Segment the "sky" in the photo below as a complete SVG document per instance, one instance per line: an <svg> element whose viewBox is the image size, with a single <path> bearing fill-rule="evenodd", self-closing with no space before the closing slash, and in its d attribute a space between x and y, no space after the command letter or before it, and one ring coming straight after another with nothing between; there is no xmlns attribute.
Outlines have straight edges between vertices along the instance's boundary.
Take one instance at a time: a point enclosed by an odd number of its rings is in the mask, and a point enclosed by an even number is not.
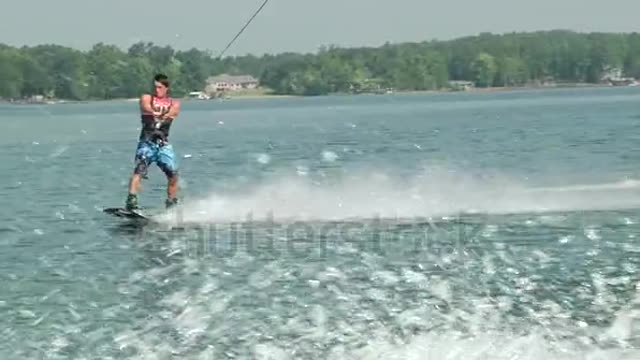
<svg viewBox="0 0 640 360"><path fill-rule="evenodd" d="M335 45L344 47L359 46L378 46L388 42L422 41L435 39L444 40L486 32L497 33L559 29L582 31L628 32L640 31L640 0L369 0L271 0L226 54L231 55L278 53L286 51L313 52L322 46ZM84 50L99 42L113 44L125 49L139 41L147 41L180 49L196 48L211 51L216 54L223 49L264 0L150 0L142 1L120 0L30 0L2 0L3 5L0 14L0 42L16 46L54 43Z"/></svg>

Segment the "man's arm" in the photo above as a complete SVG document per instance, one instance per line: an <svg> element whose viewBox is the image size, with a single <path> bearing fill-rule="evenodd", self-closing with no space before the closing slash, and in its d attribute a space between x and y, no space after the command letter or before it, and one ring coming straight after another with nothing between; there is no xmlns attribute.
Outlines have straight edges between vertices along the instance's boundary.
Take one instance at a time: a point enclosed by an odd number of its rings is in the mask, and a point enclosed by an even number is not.
<svg viewBox="0 0 640 360"><path fill-rule="evenodd" d="M143 95L142 95L139 102L140 104L140 108L141 112L149 114L153 114L154 116L158 116L161 114L158 112L154 111L154 110L151 104L151 97L149 94L145 94Z"/></svg>
<svg viewBox="0 0 640 360"><path fill-rule="evenodd" d="M162 117L164 119L169 119L173 120L174 119L179 115L180 109L180 101L176 99L174 99L170 109L169 112Z"/></svg>

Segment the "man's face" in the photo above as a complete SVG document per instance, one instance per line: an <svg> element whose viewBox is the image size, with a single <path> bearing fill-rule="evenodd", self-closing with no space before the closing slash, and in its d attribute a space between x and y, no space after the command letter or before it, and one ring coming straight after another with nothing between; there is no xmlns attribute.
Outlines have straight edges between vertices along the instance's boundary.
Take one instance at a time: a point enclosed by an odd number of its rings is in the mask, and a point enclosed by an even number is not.
<svg viewBox="0 0 640 360"><path fill-rule="evenodd" d="M155 95L158 97L166 97L168 88L161 83L157 81L154 81L154 83Z"/></svg>

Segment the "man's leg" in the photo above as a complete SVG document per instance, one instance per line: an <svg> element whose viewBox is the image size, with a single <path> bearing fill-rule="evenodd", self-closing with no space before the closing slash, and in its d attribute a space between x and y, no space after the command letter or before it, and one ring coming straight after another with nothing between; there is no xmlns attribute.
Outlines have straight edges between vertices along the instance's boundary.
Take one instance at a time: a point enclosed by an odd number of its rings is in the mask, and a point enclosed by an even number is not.
<svg viewBox="0 0 640 360"><path fill-rule="evenodd" d="M129 185L129 189L127 198L125 204L125 208L128 210L133 210L139 208L137 194L139 190L141 179L141 174L134 173L131 177Z"/></svg>
<svg viewBox="0 0 640 360"><path fill-rule="evenodd" d="M178 202L177 198L178 184L178 170L173 149L171 144L166 144L160 148L158 155L158 165L165 174L167 178L167 194L166 207L168 208L177 204Z"/></svg>
<svg viewBox="0 0 640 360"><path fill-rule="evenodd" d="M171 206L176 204L177 202L178 180L178 176L177 172L167 177L168 182L167 187L167 206Z"/></svg>
<svg viewBox="0 0 640 360"><path fill-rule="evenodd" d="M153 150L146 143L140 143L136 152L135 167L133 173L130 179L128 194L125 207L130 210L139 208L137 195L139 191L142 177L145 177L147 173L148 167L153 157Z"/></svg>
<svg viewBox="0 0 640 360"><path fill-rule="evenodd" d="M129 194L136 194L139 192L142 175L138 173L137 174L135 169L134 172L131 177L130 179L129 186Z"/></svg>

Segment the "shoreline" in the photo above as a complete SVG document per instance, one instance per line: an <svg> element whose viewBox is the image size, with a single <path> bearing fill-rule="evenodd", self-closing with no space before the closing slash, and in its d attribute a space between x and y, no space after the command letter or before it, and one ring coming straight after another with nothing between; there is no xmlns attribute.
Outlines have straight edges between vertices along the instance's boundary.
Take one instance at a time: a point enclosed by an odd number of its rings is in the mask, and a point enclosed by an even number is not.
<svg viewBox="0 0 640 360"><path fill-rule="evenodd" d="M498 93L535 90L544 91L568 89L582 89L623 88L634 87L632 86L616 86L605 84L576 83L574 84L562 84L534 86L500 87L474 88L463 90L453 90L449 89L435 90L395 90L390 93L376 93L372 92L360 93L333 93L322 95L314 95L310 96L306 95L278 94L241 94L231 95L227 98L196 99L194 98L178 98L182 101L197 102L206 102L217 101L222 102L238 100L254 100L321 97L332 96L351 96L374 95L378 96L401 95L454 94L467 93L471 94L490 93ZM92 99L82 100L60 99L51 99L39 102L35 101L21 100L12 101L0 100L0 104L19 105L45 105L68 104L78 104L102 102L136 102L139 98L116 98L112 99Z"/></svg>

